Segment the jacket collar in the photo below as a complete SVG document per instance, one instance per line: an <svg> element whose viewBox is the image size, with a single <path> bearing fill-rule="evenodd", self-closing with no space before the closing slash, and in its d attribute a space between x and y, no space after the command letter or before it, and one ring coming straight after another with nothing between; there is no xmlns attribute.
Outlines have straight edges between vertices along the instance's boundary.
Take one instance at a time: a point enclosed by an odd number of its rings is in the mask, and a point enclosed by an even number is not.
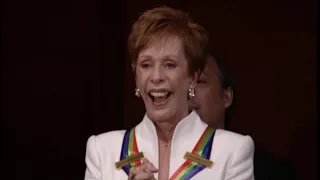
<svg viewBox="0 0 320 180"><path fill-rule="evenodd" d="M200 118L198 114L194 111L193 111L178 123L174 130L174 131L171 143L170 166L170 177L174 172L184 161L183 157L186 151L191 152L203 133L207 126ZM143 152L146 158L148 158L157 168L159 162L158 160L159 156L158 139L155 126L153 122L145 115L141 123L140 123L135 127L138 149Z"/></svg>

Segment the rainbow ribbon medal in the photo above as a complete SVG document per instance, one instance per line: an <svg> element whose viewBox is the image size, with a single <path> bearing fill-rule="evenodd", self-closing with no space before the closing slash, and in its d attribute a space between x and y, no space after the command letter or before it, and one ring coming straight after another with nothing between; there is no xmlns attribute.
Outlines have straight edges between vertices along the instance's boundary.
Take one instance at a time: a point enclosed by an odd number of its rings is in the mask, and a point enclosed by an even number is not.
<svg viewBox="0 0 320 180"><path fill-rule="evenodd" d="M180 167L172 176L169 180L188 180L198 173L206 167L211 167L213 163L209 160L210 158L213 140L215 130L209 127L207 127L191 153L186 153L185 157L187 160ZM203 162L201 163L198 162Z"/></svg>
<svg viewBox="0 0 320 180"><path fill-rule="evenodd" d="M134 167L137 167L141 165L141 158L143 158L143 153L138 151L137 143L135 135L135 130L133 127L131 130L127 130L125 133L123 140L121 152L120 157L120 161L116 163L117 170L118 169L122 168L129 176L130 169Z"/></svg>

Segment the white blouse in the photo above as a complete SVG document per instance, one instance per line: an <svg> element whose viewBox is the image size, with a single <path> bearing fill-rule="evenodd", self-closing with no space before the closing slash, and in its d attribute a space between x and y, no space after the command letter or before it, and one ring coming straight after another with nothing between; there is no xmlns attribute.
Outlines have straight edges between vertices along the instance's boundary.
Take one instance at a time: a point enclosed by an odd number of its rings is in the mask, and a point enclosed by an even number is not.
<svg viewBox="0 0 320 180"><path fill-rule="evenodd" d="M210 156L209 160L213 163L213 167L205 167L197 171L193 170L192 180L254 180L253 169L254 144L252 138L228 131L219 129L214 131L211 150L207 155ZM117 169L115 163L119 161L124 137L126 130L119 130L105 133L96 136L92 136L88 139L85 162L87 166L85 174L85 180L124 180L128 178L127 173L122 169ZM203 122L195 111L194 111L178 123L174 131L171 143L170 168L169 177L172 177L176 172L186 161L184 157L185 154L192 151L204 132L207 128L207 124ZM135 134L137 145L139 152L143 152L144 156L157 167L159 163L159 153L157 133L153 122L145 115L141 123L135 127ZM184 175L190 175L191 171L189 170ZM191 179L189 178L176 178L173 180L182 179ZM159 174L155 173L156 179Z"/></svg>

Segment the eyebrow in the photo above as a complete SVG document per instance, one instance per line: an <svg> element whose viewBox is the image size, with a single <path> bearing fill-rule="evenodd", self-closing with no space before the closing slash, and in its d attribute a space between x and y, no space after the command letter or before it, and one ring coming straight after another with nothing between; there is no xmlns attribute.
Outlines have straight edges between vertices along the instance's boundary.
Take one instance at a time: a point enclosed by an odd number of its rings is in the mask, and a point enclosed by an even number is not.
<svg viewBox="0 0 320 180"><path fill-rule="evenodd" d="M140 55L142 54L139 54L138 58L145 57L152 57L150 55L144 54Z"/></svg>
<svg viewBox="0 0 320 180"><path fill-rule="evenodd" d="M214 76L219 77L219 74L213 70L209 71L211 72L203 71L202 73L204 77L209 78L213 78L216 77Z"/></svg>
<svg viewBox="0 0 320 180"><path fill-rule="evenodd" d="M178 56L174 55L166 55L165 54L164 59L170 58L169 59L179 60L180 58Z"/></svg>
<svg viewBox="0 0 320 180"><path fill-rule="evenodd" d="M163 59L168 59L179 60L180 58L178 56L174 55L165 55L165 56L161 58ZM148 55L142 55L137 57L139 58L137 59L144 58L152 58L152 56Z"/></svg>

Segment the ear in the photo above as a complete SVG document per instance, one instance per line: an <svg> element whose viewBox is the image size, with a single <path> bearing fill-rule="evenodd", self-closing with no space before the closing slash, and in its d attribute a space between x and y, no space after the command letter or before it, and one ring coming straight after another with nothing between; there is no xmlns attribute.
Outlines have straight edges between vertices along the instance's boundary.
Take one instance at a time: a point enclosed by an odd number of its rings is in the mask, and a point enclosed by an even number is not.
<svg viewBox="0 0 320 180"><path fill-rule="evenodd" d="M233 89L230 87L227 88L229 89L224 90L223 94L224 102L224 108L228 108L232 105L233 101Z"/></svg>
<svg viewBox="0 0 320 180"><path fill-rule="evenodd" d="M200 70L199 70L195 72L194 73L192 77L192 80L190 84L190 88L194 89L196 85L200 75Z"/></svg>

